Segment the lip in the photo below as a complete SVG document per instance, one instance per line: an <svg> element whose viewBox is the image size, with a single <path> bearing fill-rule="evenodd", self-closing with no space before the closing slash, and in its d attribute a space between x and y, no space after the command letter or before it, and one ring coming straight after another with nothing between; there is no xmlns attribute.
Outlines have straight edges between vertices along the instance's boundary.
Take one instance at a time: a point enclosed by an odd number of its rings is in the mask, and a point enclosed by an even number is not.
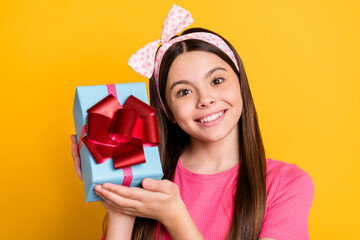
<svg viewBox="0 0 360 240"><path fill-rule="evenodd" d="M225 109L221 111L217 111L206 115L199 118L195 120L196 123L202 126L209 127L216 125L221 122L224 118L227 112L227 109ZM217 113L219 113L222 112L224 113L218 118L214 120L207 122L204 123L200 122L200 119L202 119Z"/></svg>

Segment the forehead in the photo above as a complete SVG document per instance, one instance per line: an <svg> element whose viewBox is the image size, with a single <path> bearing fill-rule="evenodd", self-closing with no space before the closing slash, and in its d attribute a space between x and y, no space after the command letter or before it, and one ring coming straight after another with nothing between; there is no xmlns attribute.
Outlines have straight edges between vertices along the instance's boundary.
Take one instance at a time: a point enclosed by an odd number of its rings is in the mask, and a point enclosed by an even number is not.
<svg viewBox="0 0 360 240"><path fill-rule="evenodd" d="M198 76L206 74L207 72L215 67L222 67L228 70L228 71L232 71L232 69L228 63L227 63L218 56L216 54L202 51L192 51L183 53L176 57L169 69L168 77L168 81L176 80L180 78L188 78L192 76Z"/></svg>

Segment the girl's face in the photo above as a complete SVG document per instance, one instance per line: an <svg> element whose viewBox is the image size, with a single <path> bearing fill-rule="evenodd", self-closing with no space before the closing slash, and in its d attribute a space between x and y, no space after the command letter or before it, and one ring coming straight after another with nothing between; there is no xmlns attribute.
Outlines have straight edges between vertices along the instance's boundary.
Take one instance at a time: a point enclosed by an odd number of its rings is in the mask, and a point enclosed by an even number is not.
<svg viewBox="0 0 360 240"><path fill-rule="evenodd" d="M176 122L180 127L192 137L202 141L211 142L219 141L227 136L235 134L237 137L238 129L238 124L242 111L242 101L239 80L236 74L228 64L215 54L201 51L192 51L181 54L177 57L172 64L169 70L166 86L166 102L172 114L171 119L174 123Z"/></svg>

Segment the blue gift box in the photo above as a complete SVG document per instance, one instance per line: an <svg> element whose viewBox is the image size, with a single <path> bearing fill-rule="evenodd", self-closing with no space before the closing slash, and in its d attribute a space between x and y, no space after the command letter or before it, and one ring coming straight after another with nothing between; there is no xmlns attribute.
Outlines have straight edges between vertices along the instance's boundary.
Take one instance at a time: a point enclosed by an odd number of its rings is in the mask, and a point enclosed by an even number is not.
<svg viewBox="0 0 360 240"><path fill-rule="evenodd" d="M83 181L86 199L86 202L98 201L102 199L94 193L94 187L99 184L103 184L107 182L121 185L123 183L124 177L123 169L115 169L113 163L113 159L110 159L98 165L83 142L80 151L81 164ZM108 95L107 85L99 85L97 86L85 86L77 87L76 90L73 112L77 140L79 143L81 131L87 120L87 110L104 98ZM158 147L144 147L144 152L146 160L146 163L131 166L133 177L130 187L139 187L144 178L150 178L158 180L162 180L163 174L159 154ZM118 100L121 105L123 105L127 98L132 95L144 102L149 104L146 87L145 83L127 83L125 84L115 84Z"/></svg>

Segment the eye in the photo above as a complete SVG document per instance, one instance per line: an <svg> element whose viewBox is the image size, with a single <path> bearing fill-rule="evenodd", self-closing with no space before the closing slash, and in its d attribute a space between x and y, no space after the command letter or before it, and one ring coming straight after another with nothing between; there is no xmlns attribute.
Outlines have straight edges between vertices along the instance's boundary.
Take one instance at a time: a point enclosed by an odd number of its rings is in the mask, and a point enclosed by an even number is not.
<svg viewBox="0 0 360 240"><path fill-rule="evenodd" d="M217 85L221 84L224 80L223 78L215 78L211 83L211 85Z"/></svg>
<svg viewBox="0 0 360 240"><path fill-rule="evenodd" d="M192 90L186 89L182 89L177 92L177 96L180 96L181 97L186 95L192 92L190 91Z"/></svg>

